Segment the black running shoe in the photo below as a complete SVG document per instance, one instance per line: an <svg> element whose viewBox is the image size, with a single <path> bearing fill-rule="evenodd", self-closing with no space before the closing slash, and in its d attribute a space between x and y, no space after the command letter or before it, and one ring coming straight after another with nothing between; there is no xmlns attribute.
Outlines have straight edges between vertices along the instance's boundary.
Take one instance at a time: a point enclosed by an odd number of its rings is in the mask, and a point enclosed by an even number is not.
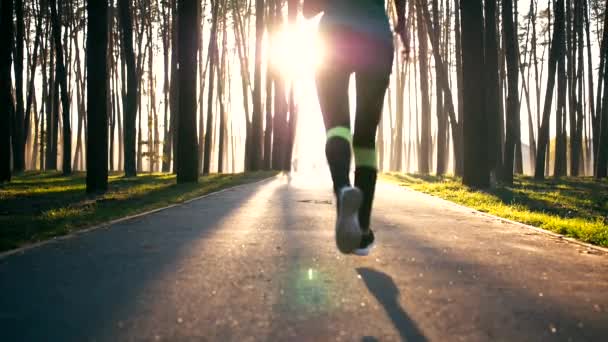
<svg viewBox="0 0 608 342"><path fill-rule="evenodd" d="M365 256L369 255L370 252L374 245L374 240L375 240L373 231L370 228L367 232L363 233L361 241L359 248L355 249L352 253L359 256Z"/></svg>
<svg viewBox="0 0 608 342"><path fill-rule="evenodd" d="M336 244L341 253L347 254L352 252L359 246L360 246L362 231L359 224L358 213L362 200L362 193L358 188L348 186L341 189L338 195L339 208L336 223L336 228L335 232Z"/></svg>

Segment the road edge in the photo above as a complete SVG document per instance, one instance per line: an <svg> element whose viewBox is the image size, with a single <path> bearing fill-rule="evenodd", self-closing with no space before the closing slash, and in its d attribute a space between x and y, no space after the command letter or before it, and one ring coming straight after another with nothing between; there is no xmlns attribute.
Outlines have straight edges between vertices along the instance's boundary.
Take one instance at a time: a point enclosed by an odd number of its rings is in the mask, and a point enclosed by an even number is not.
<svg viewBox="0 0 608 342"><path fill-rule="evenodd" d="M563 235L547 230L527 224L494 215L454 202L429 194L415 190L405 186L394 183L390 181L382 180L383 183L388 185L397 187L401 189L423 195L463 209L471 211L484 217L497 220L515 225L532 230L575 244L604 253L604 254L608 255L608 248L595 245L585 242Z"/></svg>
<svg viewBox="0 0 608 342"><path fill-rule="evenodd" d="M113 225L119 223L135 219L179 206L183 205L228 191L243 187L257 184L269 181L280 177L282 173L258 180L254 182L239 184L205 194L185 201L154 209L131 215L101 223L63 235L19 247L18 248L0 253L0 260L16 254L22 254L28 251L42 246L60 241L65 240L103 228L108 228Z"/></svg>

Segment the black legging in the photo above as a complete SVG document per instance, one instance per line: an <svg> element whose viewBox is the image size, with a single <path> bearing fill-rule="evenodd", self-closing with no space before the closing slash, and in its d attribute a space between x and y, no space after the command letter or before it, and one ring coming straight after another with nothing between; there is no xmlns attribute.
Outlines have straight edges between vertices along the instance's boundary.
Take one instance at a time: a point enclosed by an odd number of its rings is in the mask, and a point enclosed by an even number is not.
<svg viewBox="0 0 608 342"><path fill-rule="evenodd" d="M377 39L345 28L337 29L323 29L321 33L325 41L327 57L323 66L318 71L316 77L317 91L327 133L326 154L330 168L336 194L342 187L350 185L349 173L351 158L351 143L355 156L355 185L363 191L363 202L359 214L360 226L365 230L369 229L371 211L377 175L377 167L375 141L377 127L381 117L385 93L388 86L392 67L394 49L391 41ZM354 133L351 140L348 87L351 73L355 73L356 87L356 112Z"/></svg>

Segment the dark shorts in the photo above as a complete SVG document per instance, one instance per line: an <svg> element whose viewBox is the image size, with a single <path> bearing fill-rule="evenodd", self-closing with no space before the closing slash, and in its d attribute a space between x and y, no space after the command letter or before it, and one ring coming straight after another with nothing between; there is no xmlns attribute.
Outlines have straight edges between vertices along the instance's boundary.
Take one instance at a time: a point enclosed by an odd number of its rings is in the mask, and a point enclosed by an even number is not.
<svg viewBox="0 0 608 342"><path fill-rule="evenodd" d="M394 48L392 40L385 37L379 38L378 35L358 31L350 27L337 25L325 25L320 28L320 33L323 40L325 55L324 66L330 68L340 67L353 72L361 71L376 72L380 74L390 74L392 67L394 55Z"/></svg>

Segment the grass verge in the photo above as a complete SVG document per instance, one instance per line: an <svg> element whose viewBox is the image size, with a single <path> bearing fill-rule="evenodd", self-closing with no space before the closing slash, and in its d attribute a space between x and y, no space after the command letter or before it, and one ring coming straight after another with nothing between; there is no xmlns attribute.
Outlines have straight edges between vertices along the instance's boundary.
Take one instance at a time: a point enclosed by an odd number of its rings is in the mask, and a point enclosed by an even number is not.
<svg viewBox="0 0 608 342"><path fill-rule="evenodd" d="M126 179L118 174L110 175L108 192L102 195L86 195L86 174L78 173L67 178L58 173L28 172L22 175L14 177L11 183L0 185L0 251L10 250L32 242L36 242L62 235L112 220L178 203L229 187L259 180L273 176L276 172L263 172L238 174L212 175L200 178L198 184L176 184L175 174L148 174Z"/></svg>
<svg viewBox="0 0 608 342"><path fill-rule="evenodd" d="M513 186L503 186L483 191L472 189L465 186L457 178L390 173L382 176L386 180L397 183L417 191L429 194L497 216L534 226L600 246L608 247L608 182L595 180L591 178L566 178L537 181L529 177L516 177Z"/></svg>

